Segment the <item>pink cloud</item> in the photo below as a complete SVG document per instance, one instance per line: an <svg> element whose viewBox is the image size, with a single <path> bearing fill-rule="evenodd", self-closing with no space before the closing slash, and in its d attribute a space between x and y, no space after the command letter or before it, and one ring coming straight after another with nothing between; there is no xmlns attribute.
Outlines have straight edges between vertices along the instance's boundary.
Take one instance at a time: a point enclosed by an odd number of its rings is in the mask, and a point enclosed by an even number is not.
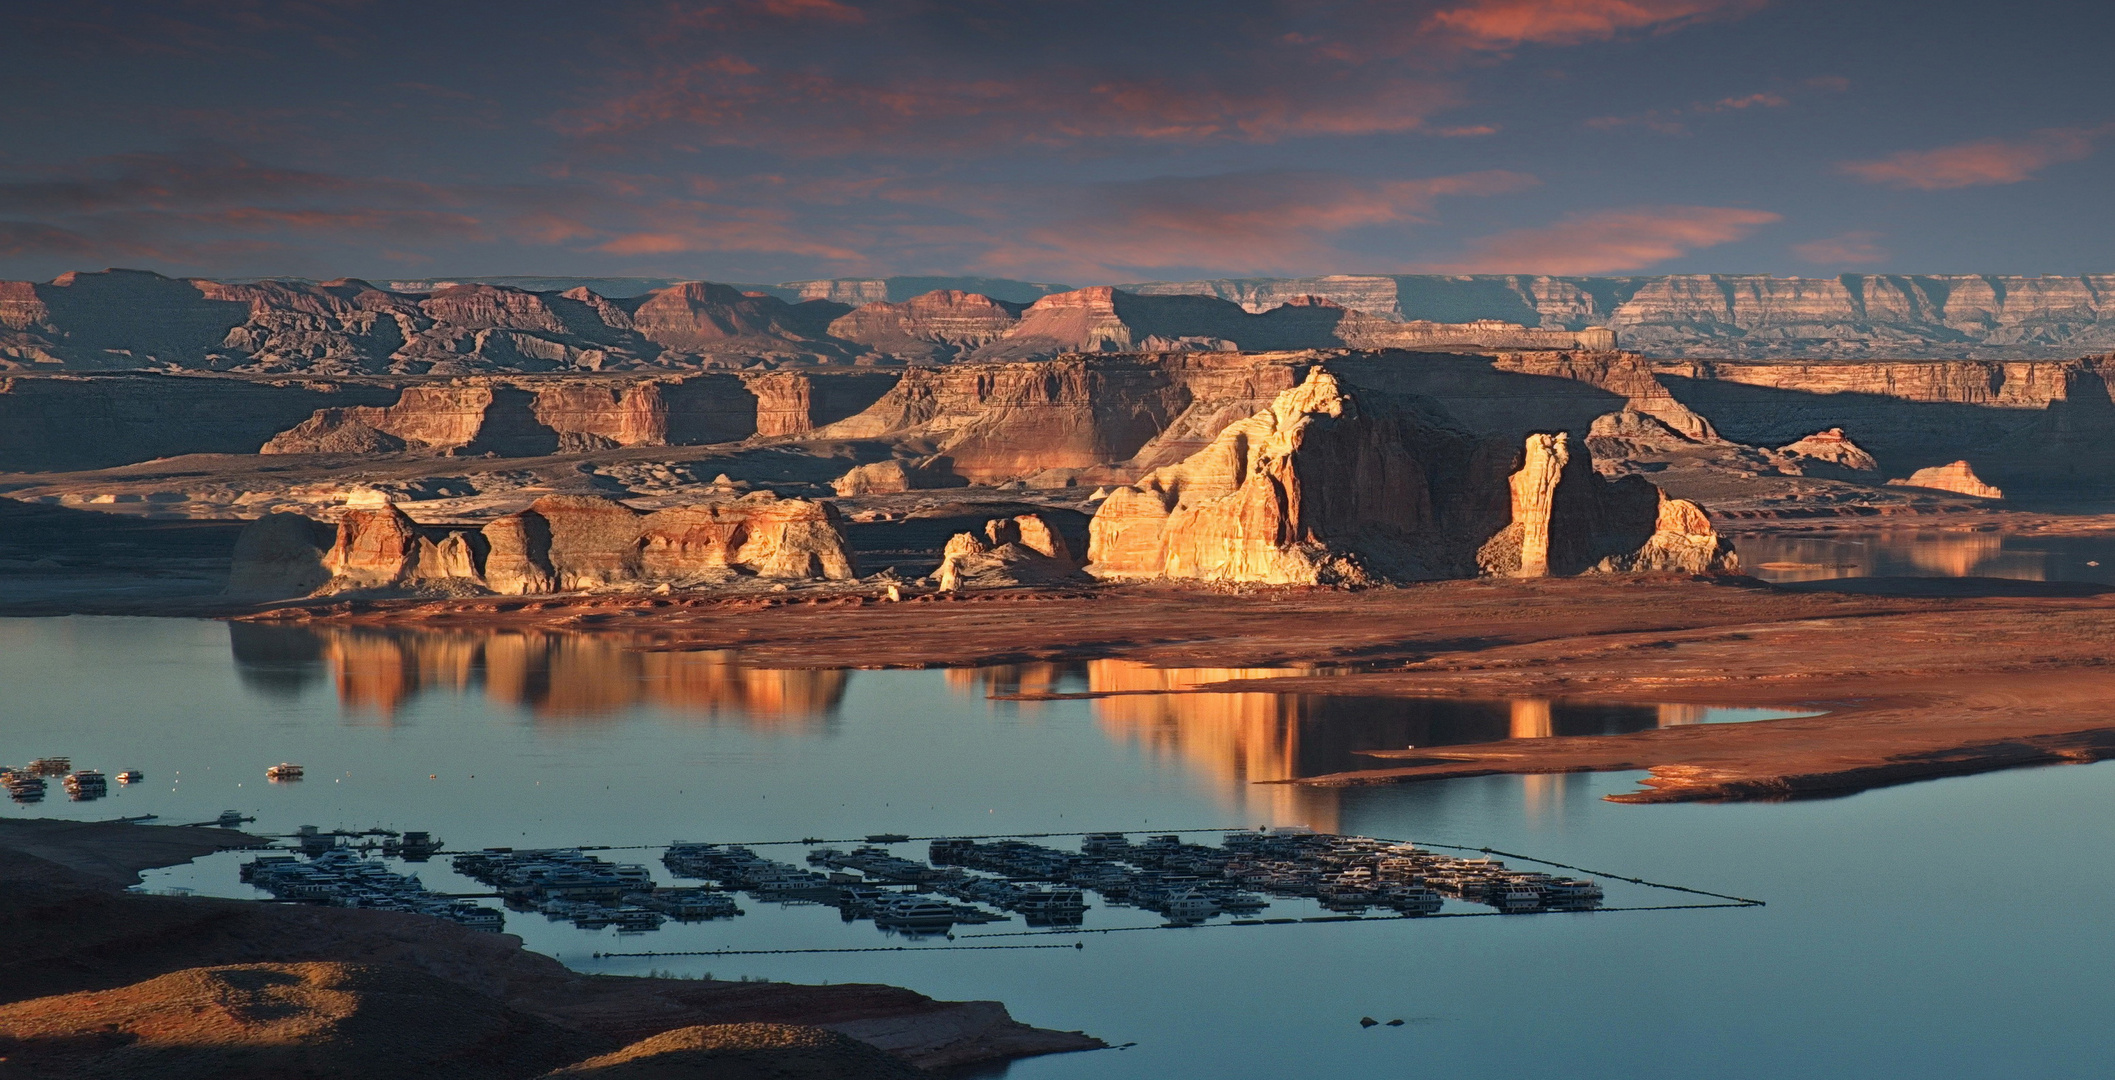
<svg viewBox="0 0 2115 1080"><path fill-rule="evenodd" d="M1762 5L1762 0L1480 0L1431 15L1429 26L1460 35L1471 47L1483 49L1509 49L1524 44L1569 45L1612 38L1623 32L1644 29L1663 30L1712 18L1738 17Z"/></svg>
<svg viewBox="0 0 2115 1080"><path fill-rule="evenodd" d="M1248 173L1103 186L1071 214L1021 231L1018 238L987 234L977 265L988 271L1066 276L1089 280L1132 276L1164 269L1209 267L1231 273L1306 271L1356 258L1337 247L1336 236L1352 229L1419 224L1438 198L1509 193L1536 184L1534 177L1503 170L1402 181L1363 181L1328 173Z"/></svg>
<svg viewBox="0 0 2115 1080"><path fill-rule="evenodd" d="M1428 273L1538 273L1568 275L1593 275L1641 270L1700 249L1745 238L1757 228L1781 220L1777 213L1743 208L1687 206L1661 206L1611 210L1572 216L1551 226L1513 230L1470 242L1466 257L1424 266Z"/></svg>
<svg viewBox="0 0 2115 1080"><path fill-rule="evenodd" d="M1871 231L1855 231L1793 245L1791 251L1806 262L1824 266L1857 265L1885 262L1891 254L1878 244L1879 234Z"/></svg>
<svg viewBox="0 0 2115 1080"><path fill-rule="evenodd" d="M2031 179L2036 172L2053 164L2082 159L2092 154L2095 141L2115 129L2115 124L2093 128L2046 128L2018 140L1989 139L1922 151L1903 151L1880 159L1842 163L1840 170L1869 183L1907 189L1936 190L2018 183Z"/></svg>

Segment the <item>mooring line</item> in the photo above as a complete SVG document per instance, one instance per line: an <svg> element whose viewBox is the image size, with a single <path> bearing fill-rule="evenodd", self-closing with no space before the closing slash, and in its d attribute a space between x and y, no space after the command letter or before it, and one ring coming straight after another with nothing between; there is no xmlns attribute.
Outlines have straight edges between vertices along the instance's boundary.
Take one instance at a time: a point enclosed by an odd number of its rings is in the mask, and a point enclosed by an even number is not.
<svg viewBox="0 0 2115 1080"><path fill-rule="evenodd" d="M1648 887L1682 892L1736 902L1734 906L1767 906L1764 901L1676 885L1648 881L1641 878L1591 869L1489 847L1420 842L1423 847L1480 852L1574 871L1592 876L1628 882Z"/></svg>
<svg viewBox="0 0 2115 1080"><path fill-rule="evenodd" d="M594 959L611 958L634 958L804 954L825 953L866 953L881 952L904 953L939 951L974 950L1083 949L1083 943L1067 944L1005 945L955 945L780 949L691 951L599 952L592 954Z"/></svg>
<svg viewBox="0 0 2115 1080"><path fill-rule="evenodd" d="M1254 826L1233 827L1165 829L1160 828L1125 830L1091 830L1076 832L1013 833L997 834L952 834L925 836L906 836L903 840L886 843L910 843L940 840L966 840L1083 837L1103 832L1127 836L1147 833L1176 834L1215 832L1256 832ZM867 836L849 838L805 838L797 840L748 841L709 841L719 846L740 846L744 847L882 843ZM606 845L556 845L555 850L596 851L651 850L665 849L687 840L662 844ZM429 853L433 855L479 854L483 849L449 849Z"/></svg>
<svg viewBox="0 0 2115 1080"><path fill-rule="evenodd" d="M1357 916L1353 915L1296 917L1189 924L1158 924L1115 927L963 934L956 936L966 939L1036 936L1068 936L1150 930L1169 930L1389 921L1426 921L1439 919L1650 911L1719 909L1761 906L1749 903L1702 903L1704 904L1636 905L1571 909L1548 909L1518 912L1492 911L1443 912L1420 915Z"/></svg>

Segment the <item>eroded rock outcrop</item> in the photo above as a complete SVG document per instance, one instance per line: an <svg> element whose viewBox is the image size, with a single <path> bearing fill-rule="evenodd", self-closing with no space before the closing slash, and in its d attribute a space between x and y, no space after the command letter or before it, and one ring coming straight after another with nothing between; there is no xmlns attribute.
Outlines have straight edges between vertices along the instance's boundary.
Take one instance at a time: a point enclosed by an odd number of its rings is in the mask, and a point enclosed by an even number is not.
<svg viewBox="0 0 2115 1080"><path fill-rule="evenodd" d="M1854 472L1875 472L1879 470L1878 462L1846 434L1841 427L1833 427L1795 441L1779 448L1779 452L1829 464Z"/></svg>
<svg viewBox="0 0 2115 1080"><path fill-rule="evenodd" d="M1300 385L1279 395L1267 410L1227 427L1199 454L1148 474L1134 486L1118 488L1102 503L1091 524L1088 571L1104 578L1164 577L1279 584L1356 583L1377 576L1418 577L1452 576L1465 570L1467 550L1458 534L1475 526L1447 520L1460 512L1458 497L1477 457L1474 439L1425 402L1376 393L1354 396L1329 370L1317 368Z"/></svg>
<svg viewBox="0 0 2115 1080"><path fill-rule="evenodd" d="M835 505L760 492L727 502L641 513L615 501L589 496L545 496L520 513L499 517L476 531L419 525L383 497L367 497L346 508L335 529L294 515L274 515L249 525L238 540L230 591L273 596L367 592L430 594L494 593L512 595L643 586L685 586L750 577L775 580L849 580L858 570Z"/></svg>
<svg viewBox="0 0 2115 1080"><path fill-rule="evenodd" d="M1041 515L1029 514L986 521L983 536L967 532L954 535L944 548L942 561L932 578L942 591L978 588L1082 584L1090 582L1058 528Z"/></svg>
<svg viewBox="0 0 2115 1080"><path fill-rule="evenodd" d="M1591 572L1675 572L1695 574L1729 572L1739 568L1733 547L1717 534L1701 505L1672 497L1635 475L1611 481L1595 473L1590 454L1573 447L1566 432L1529 435L1523 447L1520 466L1507 478L1511 520L1478 551L1477 562L1483 573L1524 578Z"/></svg>
<svg viewBox="0 0 2115 1080"><path fill-rule="evenodd" d="M1594 473L1590 454L1563 433L1530 434L1523 449L1464 432L1431 401L1350 387L1326 368L1317 368L1300 387L1281 394L1269 409L1225 429L1203 452L1110 493L1092 521L1089 572L1108 578L1162 577L1277 584L1323 584L1500 574L1524 576L1634 570L1714 571L1732 567L1732 554L1696 504L1666 499L1654 485L1635 477L1609 482Z"/></svg>
<svg viewBox="0 0 2115 1080"><path fill-rule="evenodd" d="M1948 464L1920 469L1907 478L1889 480L1888 485L1927 488L1994 500L2004 498L2003 490L1981 481L1967 460L1958 460Z"/></svg>
<svg viewBox="0 0 2115 1080"><path fill-rule="evenodd" d="M931 490L966 486L968 481L954 473L952 459L941 454L913 460L894 459L857 466L832 481L833 490L840 496L898 493L916 490Z"/></svg>

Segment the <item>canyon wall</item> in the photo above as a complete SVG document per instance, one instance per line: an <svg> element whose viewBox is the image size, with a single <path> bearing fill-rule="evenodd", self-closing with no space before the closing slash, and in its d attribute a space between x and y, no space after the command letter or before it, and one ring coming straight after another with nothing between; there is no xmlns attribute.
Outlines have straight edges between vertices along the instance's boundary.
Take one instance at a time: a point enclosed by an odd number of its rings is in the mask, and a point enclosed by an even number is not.
<svg viewBox="0 0 2115 1080"><path fill-rule="evenodd" d="M1259 313L1310 295L1386 319L1454 322L1494 319L1526 326L1578 330L1597 325L1615 330L1625 346L1657 355L1713 357L1900 357L1904 358L2055 357L2115 348L2115 275L2040 277L2009 275L1846 275L1829 278L1779 278L1760 275L1681 275L1597 278L1530 275L1339 275L1309 278L1228 279L1130 284L1116 287L1141 295L1201 295L1222 298Z"/></svg>
<svg viewBox="0 0 2115 1080"><path fill-rule="evenodd" d="M1088 473L1107 464L1134 469L1180 456L1296 382L1314 354L1165 353L1067 357L1038 363L961 364L907 370L891 390L859 415L813 431L818 439L884 439L918 453L946 456L957 476L979 481L1064 471Z"/></svg>
<svg viewBox="0 0 2115 1080"><path fill-rule="evenodd" d="M862 299L858 307L821 296L789 303L776 294L709 282L679 282L621 298L604 296L583 285L559 291L535 291L503 285L434 282L427 291L392 291L359 280L226 283L126 270L68 273L47 283L0 282L0 370L210 370L265 374L430 375L933 363L1051 358L1067 352L1198 351L1411 347L1437 349L1613 347L1608 329L1522 326L1490 318L1457 324L1396 320L1307 296L1262 315L1208 296L1140 296L1103 287L1029 296L1031 305L956 288L867 301L868 288L823 290Z"/></svg>

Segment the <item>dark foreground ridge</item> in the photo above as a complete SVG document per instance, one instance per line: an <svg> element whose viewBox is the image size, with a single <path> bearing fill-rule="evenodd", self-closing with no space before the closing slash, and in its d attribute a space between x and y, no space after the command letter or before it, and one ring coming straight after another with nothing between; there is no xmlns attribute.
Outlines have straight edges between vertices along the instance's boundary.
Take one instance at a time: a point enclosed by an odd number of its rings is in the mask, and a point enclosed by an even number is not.
<svg viewBox="0 0 2115 1080"><path fill-rule="evenodd" d="M648 1076L627 1063L704 1057L723 1069L709 1076L885 1077L933 1068L1102 1046L1092 1037L1019 1025L997 1002L939 1002L896 987L857 984L822 987L581 975L521 947L519 939L405 913L126 893L139 871L262 840L228 830L32 820L0 822L0 921L10 928L10 948L0 960L0 1054L11 1077L363 1078L395 1074L527 1080L563 1067L566 1076ZM881 1051L898 1073L873 1064Z"/></svg>

